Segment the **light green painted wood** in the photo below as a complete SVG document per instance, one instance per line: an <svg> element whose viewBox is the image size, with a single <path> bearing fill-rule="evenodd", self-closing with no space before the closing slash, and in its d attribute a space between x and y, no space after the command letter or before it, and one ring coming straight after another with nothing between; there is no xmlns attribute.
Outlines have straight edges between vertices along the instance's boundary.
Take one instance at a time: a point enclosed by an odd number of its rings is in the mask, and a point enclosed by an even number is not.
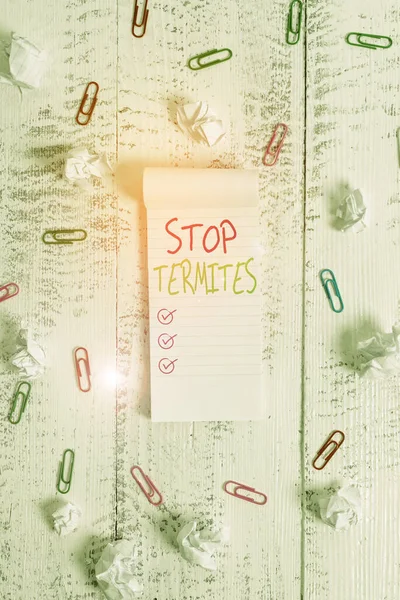
<svg viewBox="0 0 400 600"><path fill-rule="evenodd" d="M376 385L361 381L351 372L348 340L355 328L370 320L388 330L398 316L400 289L395 267L399 252L398 215L399 186L395 133L399 125L397 24L400 16L395 0L335 0L325 7L315 0L307 1L300 44L290 47L284 42L289 1L151 2L146 36L139 40L131 36L132 0L75 0L63 4L38 0L6 0L0 31L5 41L13 30L48 50L51 60L42 89L20 95L13 87L0 86L0 248L1 282L15 279L22 289L19 297L0 305L0 396L3 418L0 428L0 595L3 600L84 600L102 598L94 580L93 563L107 542L119 537L134 538L140 550L139 573L145 583L145 600L204 600L209 597L236 600L311 600L399 600L397 381ZM161 166L255 168L260 172L260 218L264 256L263 334L267 419L261 423L152 424L149 419L148 322L146 271L146 219L140 192L143 167ZM48 353L46 376L34 385L26 415L17 427L5 420L16 379L7 365L21 321L29 323ZM194 516L205 524L215 518L231 526L231 542L219 556L219 572L210 575L183 562L174 544L179 526ZM316 520L315 509L318 494L340 478L360 482L365 520L349 534L338 535ZM226 121L228 136L213 149L196 146L174 124L175 104L202 99L208 101ZM74 447L77 459L70 498L84 510L79 532L60 540L50 527L49 510L57 499L55 488L58 464L65 447ZM81 146L107 153L116 170L113 186L97 185L91 193L72 187L61 178L66 151ZM331 227L331 210L344 183L363 189L370 214L370 228L359 235L341 234ZM309 466L316 450L334 427L346 431L346 443L326 471L318 474ZM89 238L83 245L58 248L44 245L40 238L45 227L87 228ZM270 497L263 509L225 496L222 483L231 478L256 486ZM165 497L165 505L155 510L137 490L129 472L138 463L154 478ZM343 36L352 30L391 35L395 43L390 51L370 51L346 46ZM321 267L333 268L343 293L345 313L331 313L317 277ZM231 61L195 74L186 67L187 58L212 48L228 46L234 53ZM89 348L94 391L83 395L76 387L72 353L79 344ZM98 80L101 92L90 126L80 128L73 120L87 81ZM277 122L285 122L290 130L277 166L269 169L260 165L264 149Z"/></svg>

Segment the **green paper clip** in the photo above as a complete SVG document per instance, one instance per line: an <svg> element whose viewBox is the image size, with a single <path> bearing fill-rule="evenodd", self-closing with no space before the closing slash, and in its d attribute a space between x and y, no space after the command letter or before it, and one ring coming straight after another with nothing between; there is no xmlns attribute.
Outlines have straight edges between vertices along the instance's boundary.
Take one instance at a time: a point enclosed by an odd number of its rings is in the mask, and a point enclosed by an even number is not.
<svg viewBox="0 0 400 600"><path fill-rule="evenodd" d="M222 49L214 49L204 53L191 58L188 62L188 66L191 70L195 71L203 69L224 62L228 60L232 57L232 51L226 47ZM201 60L202 59L215 54L223 53L226 52L229 54L224 58L220 58L206 63L202 63ZM194 61L196 61L198 66L195 67L190 65Z"/></svg>
<svg viewBox="0 0 400 600"><path fill-rule="evenodd" d="M336 279L333 273L330 269L323 269L320 273L320 279L325 291L329 301L331 308L335 313L339 313L343 311L344 307L343 301L340 293L338 287ZM336 308L334 300L336 297L339 301L339 306ZM333 297L330 292L329 285L330 283L334 293ZM324 277L324 273L328 273L330 277Z"/></svg>
<svg viewBox="0 0 400 600"><path fill-rule="evenodd" d="M291 4L290 4L287 29L286 40L288 44L293 45L297 44L300 38L303 5L300 0L293 0ZM294 21L296 21L296 25L294 28Z"/></svg>
<svg viewBox="0 0 400 600"><path fill-rule="evenodd" d="M60 466L57 485L57 489L60 493L65 494L69 492L71 485L74 463L74 457L75 459L74 451L68 448L64 451L62 459ZM64 472L67 452L71 454L69 466L68 478L66 478ZM61 489L60 484L64 484L65 488Z"/></svg>
<svg viewBox="0 0 400 600"><path fill-rule="evenodd" d="M46 244L71 244L75 242L79 242L85 240L87 236L87 232L82 229L67 229L65 230L50 230L45 232L42 236L42 241ZM59 236L64 236L73 235L78 233L78 236L74 237L64 237L60 238Z"/></svg>
<svg viewBox="0 0 400 600"><path fill-rule="evenodd" d="M393 42L391 38L386 36L382 36L355 32L350 32L346 37L346 42L350 45L356 46L373 49L387 49L391 47ZM382 45L371 43L373 44L363 42L361 38L364 38L368 40L372 39L379 40L387 40L389 44ZM357 42L351 42L351 36L356 36Z"/></svg>
<svg viewBox="0 0 400 600"><path fill-rule="evenodd" d="M400 126L397 130L396 134L397 142L398 157L399 163L399 168L400 166Z"/></svg>
<svg viewBox="0 0 400 600"><path fill-rule="evenodd" d="M18 384L12 400L12 405L8 417L9 422L15 425L19 423L23 414L25 410L30 393L31 389L31 384L27 382L22 382ZM17 407L20 395L22 397L21 404L18 415L16 420L13 420L13 415ZM23 386L27 386L27 390L22 390Z"/></svg>

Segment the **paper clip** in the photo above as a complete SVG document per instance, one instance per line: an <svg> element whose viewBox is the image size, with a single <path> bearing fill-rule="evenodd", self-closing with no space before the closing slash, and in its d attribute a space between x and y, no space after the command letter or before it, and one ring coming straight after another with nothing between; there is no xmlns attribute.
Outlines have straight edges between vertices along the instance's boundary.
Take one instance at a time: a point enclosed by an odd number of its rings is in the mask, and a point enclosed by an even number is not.
<svg viewBox="0 0 400 600"><path fill-rule="evenodd" d="M75 120L79 125L86 126L89 122L93 113L95 106L97 102L97 95L99 90L99 86L97 82L92 81L87 84L85 89L83 97L76 116ZM89 86L95 86L95 91L93 97L90 102L88 109L89 110L85 110L85 104L88 98L89 94ZM79 119L80 115L88 118L83 122Z"/></svg>
<svg viewBox="0 0 400 600"><path fill-rule="evenodd" d="M399 165L400 167L400 126L397 130L396 134L397 140L398 157Z"/></svg>
<svg viewBox="0 0 400 600"><path fill-rule="evenodd" d="M343 311L344 307L343 301L340 293L338 287L336 279L333 273L330 269L323 269L320 273L320 279L325 291L329 301L331 308L335 313L339 313ZM339 301L339 306L340 307L336 308L334 301L335 296ZM329 289L329 285L330 283L333 290L334 294L332 297ZM324 277L324 273L328 273L330 277Z"/></svg>
<svg viewBox="0 0 400 600"><path fill-rule="evenodd" d="M276 127L270 140L263 158L263 164L266 166L274 166L278 159L279 154L283 145L286 134L287 134L288 128L285 124L279 123ZM275 150L271 153L271 149L280 128L282 129L278 143L278 145ZM272 157L272 162L267 162L268 157Z"/></svg>
<svg viewBox="0 0 400 600"><path fill-rule="evenodd" d="M12 282L0 287L0 302L2 302L14 296L18 295L19 291L19 288L17 284Z"/></svg>
<svg viewBox="0 0 400 600"><path fill-rule="evenodd" d="M321 470L325 467L342 444L345 440L345 436L343 432L339 430L335 430L329 437L324 444L319 450L312 464L313 467L317 470ZM320 457L324 454L331 445L333 446L332 450L324 457L324 461L321 466L317 466L317 462ZM340 434L341 438L340 441L336 441L333 439L336 434Z"/></svg>
<svg viewBox="0 0 400 600"><path fill-rule="evenodd" d="M14 425L19 423L23 414L25 410L30 393L31 389L31 384L27 382L20 382L17 387L12 399L12 403L10 411L8 417L9 422ZM18 403L20 396L22 399L20 408L16 420L13 420L13 415ZM23 386L27 386L25 390L23 390Z"/></svg>
<svg viewBox="0 0 400 600"><path fill-rule="evenodd" d="M83 392L89 392L91 388L91 381L90 379L91 375L89 359L88 353L86 348L80 347L75 350L74 354L75 358L75 363L77 374L78 385L79 389ZM85 364L83 370L81 368L81 363ZM79 356L79 354L83 354L83 356Z"/></svg>
<svg viewBox="0 0 400 600"><path fill-rule="evenodd" d="M133 18L132 29L132 33L135 38L141 38L145 35L148 17L149 11L147 8L148 0L145 0L143 11L142 19L140 23L137 22L137 19L139 10L137 0L135 0L134 14ZM144 28L141 34L135 33L135 26L139 29Z"/></svg>
<svg viewBox="0 0 400 600"><path fill-rule="evenodd" d="M230 59L233 55L231 50L227 48L221 49L214 49L204 53L191 58L188 62L188 66L191 70L195 71L199 70L222 63ZM202 59L215 54L225 53L223 52L229 53L223 58L219 58L210 62L202 63L201 60ZM191 64L194 60L198 66L192 66Z"/></svg>
<svg viewBox="0 0 400 600"><path fill-rule="evenodd" d="M346 37L346 42L350 45L356 46L373 49L387 49L391 47L393 42L391 38L386 36L382 36L355 32L350 32ZM376 40L386 40L389 42L385 45L381 45L373 43L364 42L361 38L365 38L367 40L375 39ZM356 36L357 42L352 42L351 39L352 36Z"/></svg>
<svg viewBox="0 0 400 600"><path fill-rule="evenodd" d="M290 4L287 29L286 40L288 44L293 45L297 44L300 38L303 5L300 0L293 0L291 4ZM294 21L296 21L296 25L294 27Z"/></svg>
<svg viewBox="0 0 400 600"><path fill-rule="evenodd" d="M69 492L71 485L74 463L74 457L75 459L74 451L70 449L66 449L63 454L63 457L60 466L57 485L57 489L60 493L65 494ZM67 453L71 454L69 465L69 469L68 478L65 477L64 472L66 460ZM60 484L65 484L66 488L60 489Z"/></svg>
<svg viewBox="0 0 400 600"><path fill-rule="evenodd" d="M235 481L229 480L224 484L223 488L226 493L230 495L248 502L253 503L259 505L265 505L267 502L267 497L264 493L257 491L253 488ZM254 494L263 498L259 501L255 498L238 493L238 490L243 490ZM233 491L229 491L227 487L232 485L235 486Z"/></svg>
<svg viewBox="0 0 400 600"><path fill-rule="evenodd" d="M131 469L131 474L134 479L146 497L149 503L155 506L160 506L163 502L163 497L150 479L143 471L140 466L133 466ZM135 473L135 469L139 472L142 478L143 479L138 478ZM143 481L148 487L148 489L144 486Z"/></svg>
<svg viewBox="0 0 400 600"><path fill-rule="evenodd" d="M42 236L42 241L46 244L71 244L75 242L79 242L85 240L87 236L87 232L82 229L71 229L69 230L50 230L45 232ZM76 237L60 237L63 236L69 236L73 235Z"/></svg>

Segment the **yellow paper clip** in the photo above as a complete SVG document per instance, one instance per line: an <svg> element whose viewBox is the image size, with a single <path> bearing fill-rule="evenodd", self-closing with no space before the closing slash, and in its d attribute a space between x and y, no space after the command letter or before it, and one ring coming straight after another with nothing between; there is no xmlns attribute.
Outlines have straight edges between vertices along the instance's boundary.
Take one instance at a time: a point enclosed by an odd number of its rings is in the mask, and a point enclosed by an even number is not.
<svg viewBox="0 0 400 600"><path fill-rule="evenodd" d="M75 242L80 242L85 240L87 236L87 232L82 229L72 229L70 230L50 230L45 232L42 237L42 241L46 244L71 244Z"/></svg>

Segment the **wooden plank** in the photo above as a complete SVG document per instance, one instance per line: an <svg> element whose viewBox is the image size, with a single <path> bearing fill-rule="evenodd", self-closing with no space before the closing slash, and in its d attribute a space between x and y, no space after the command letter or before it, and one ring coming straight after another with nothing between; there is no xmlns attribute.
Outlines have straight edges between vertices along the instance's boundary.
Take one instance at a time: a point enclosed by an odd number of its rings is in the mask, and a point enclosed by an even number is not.
<svg viewBox="0 0 400 600"><path fill-rule="evenodd" d="M146 35L138 41L129 34L133 3L124 0L119 3L118 93L119 203L118 312L118 369L121 376L117 428L118 458L117 464L118 536L136 538L141 558L139 572L144 577L147 598L252 598L280 600L299 597L301 519L299 495L301 485L299 445L301 350L302 212L303 58L302 46L290 47L284 41L288 3L280 0L274 4L274 10L259 0L244 5L230 2L208 3L195 2L154 4L150 9ZM152 424L149 419L148 324L146 254L146 225L141 186L143 166L259 168L261 181L260 210L265 273L264 280L263 320L267 421L259 423ZM179 528L193 517L205 525L215 519L231 526L232 541L219 557L219 572L211 574L184 562L178 554L175 542ZM175 104L206 99L225 120L228 132L225 140L213 149L193 145L174 125ZM263 509L228 497L221 490L224 481L231 478L256 486L270 495L268 505ZM165 495L166 503L158 510L150 506L131 479L130 468L137 463L151 476ZM262 154L277 122L287 122L290 132L276 168L261 167ZM192 56L216 47L230 47L234 57L227 63L194 74L185 63Z"/></svg>
<svg viewBox="0 0 400 600"><path fill-rule="evenodd" d="M2 32L7 39L13 30L48 51L50 60L45 80L39 90L24 92L22 101L16 88L1 85L0 137L1 141L0 169L2 185L0 205L1 235L1 282L16 281L21 289L19 296L0 305L2 347L1 400L3 422L0 431L0 485L1 489L0 520L1 525L0 560L1 595L4 600L82 599L100 597L93 585L93 574L84 561L87 553L96 553L113 534L115 518L115 381L115 227L116 205L112 192L97 184L91 192L74 188L61 178L66 154L70 148L86 146L92 151L108 151L112 160L115 150L115 51L110 54L103 49L108 44L115 49L115 3L89 0L62 5L58 2L27 2L20 0L2 6ZM46 351L48 364L44 378L33 384L31 399L20 425L11 426L6 419L17 376L9 371L8 362L22 320L29 325ZM60 540L51 527L50 513L55 500L65 499L56 494L56 476L62 452L67 446L76 450L75 469L71 491L65 498L81 506L83 516L79 532ZM101 92L92 122L86 129L75 124L75 115L86 83L93 79L100 82ZM85 395L77 389L72 354L75 346L88 347L93 375L93 390ZM46 246L40 241L45 228L77 228L87 229L88 237L84 244L67 246Z"/></svg>
<svg viewBox="0 0 400 600"><path fill-rule="evenodd" d="M395 44L388 50L373 50L346 45L345 36L351 31L391 36L395 43L400 15L398 2L392 0L376 3L371 0L347 2L340 0L325 4L312 0L307 3L307 102L306 189L306 249L304 422L306 463L305 560L304 599L397 600L399 587L398 484L398 380L372 382L361 379L354 372L354 346L362 330L389 331L399 315L400 281L395 267L400 257L398 218L399 195L397 154L395 133L399 125L398 81L399 51ZM360 484L364 520L347 533L337 533L319 521L316 513L318 498L343 480ZM337 204L343 196L345 186L363 190L370 223L369 228L358 234L338 232L332 225ZM324 470L318 473L310 466L315 452L334 428L346 433L345 444ZM317 273L323 268L330 268L335 273L346 307L341 315L331 312Z"/></svg>

